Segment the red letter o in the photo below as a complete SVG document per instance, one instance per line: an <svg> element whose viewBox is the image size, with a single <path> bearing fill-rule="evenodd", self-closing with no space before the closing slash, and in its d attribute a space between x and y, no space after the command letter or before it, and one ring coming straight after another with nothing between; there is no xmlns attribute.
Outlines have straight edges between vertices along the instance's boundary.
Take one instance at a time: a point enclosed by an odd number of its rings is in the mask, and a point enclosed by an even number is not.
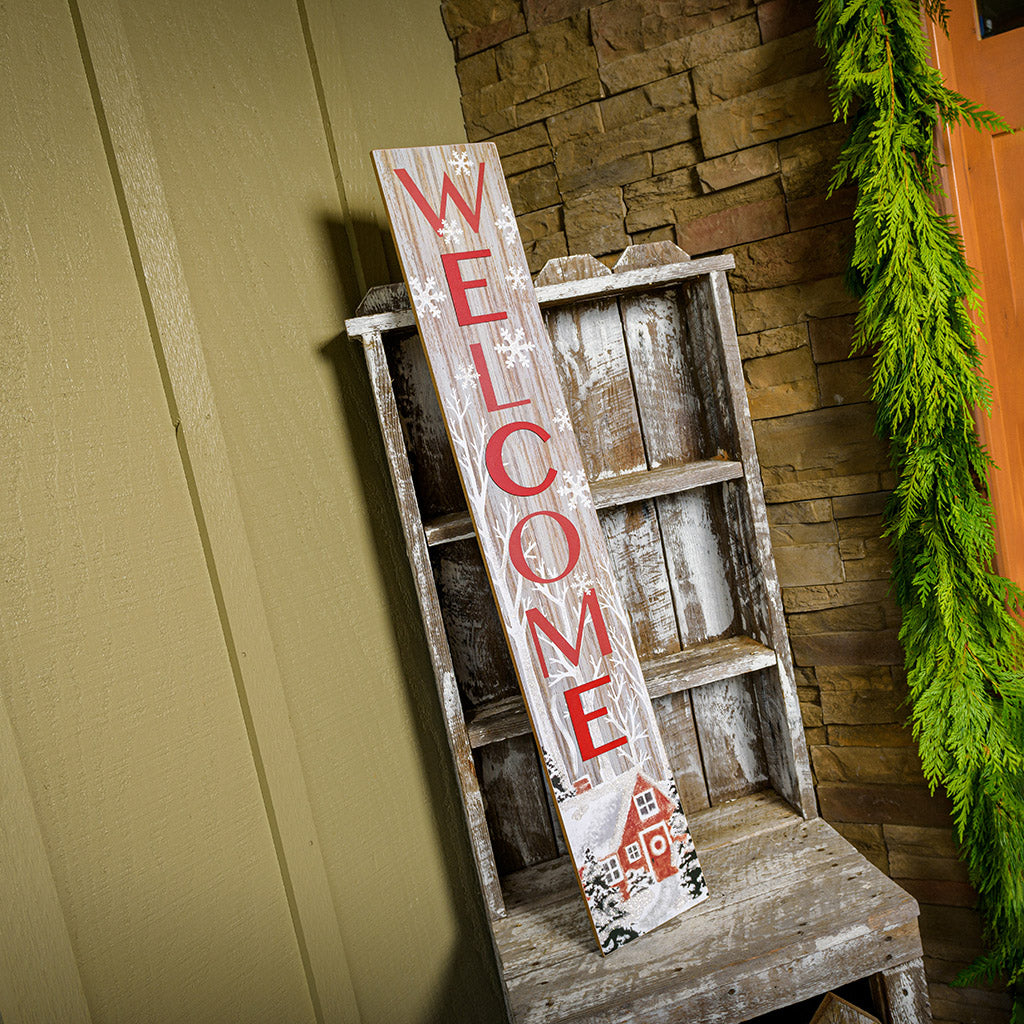
<svg viewBox="0 0 1024 1024"><path fill-rule="evenodd" d="M540 510L525 517L514 527L509 540L509 552L513 565L523 577L535 583L552 583L562 579L572 571L580 556L581 544L578 532L570 520L560 513L549 510ZM559 575L551 578L545 578L538 575L527 565L522 546L522 532L526 522L537 516L548 516L555 520L563 530L568 547L569 554L567 566Z"/></svg>
<svg viewBox="0 0 1024 1024"><path fill-rule="evenodd" d="M499 427L489 438L486 449L486 464L490 477L501 489L507 493L519 496L531 496L539 494L549 487L557 474L555 468L550 468L541 483L535 486L521 485L512 480L506 471L503 460L503 446L506 439L515 431L526 430L540 437L546 443L550 438L550 434L539 425L526 421L515 421Z"/></svg>

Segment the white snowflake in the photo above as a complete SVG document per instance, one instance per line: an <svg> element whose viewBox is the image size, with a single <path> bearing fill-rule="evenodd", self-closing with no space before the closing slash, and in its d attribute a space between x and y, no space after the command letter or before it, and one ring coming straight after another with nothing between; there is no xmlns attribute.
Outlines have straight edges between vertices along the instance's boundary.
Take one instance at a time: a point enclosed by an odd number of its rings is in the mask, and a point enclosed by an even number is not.
<svg viewBox="0 0 1024 1024"><path fill-rule="evenodd" d="M569 507L574 509L579 505L584 503L590 498L590 491L585 472L581 470L576 472L563 474L564 483L559 488L559 492L565 500Z"/></svg>
<svg viewBox="0 0 1024 1024"><path fill-rule="evenodd" d="M501 327L500 334L504 343L499 343L495 347L504 357L506 367L511 368L518 362L522 366L528 366L528 353L533 351L535 346L533 340L526 342L524 328L515 328L514 334L510 327Z"/></svg>
<svg viewBox="0 0 1024 1024"><path fill-rule="evenodd" d="M503 204L501 210L502 215L494 224L503 234L506 243L512 243L518 236L518 229L513 208L508 204Z"/></svg>
<svg viewBox="0 0 1024 1024"><path fill-rule="evenodd" d="M430 275L422 286L418 278L410 278L410 282L413 292L413 300L416 310L422 315L429 315L439 319L441 315L439 300L444 296L437 290L435 278Z"/></svg>
<svg viewBox="0 0 1024 1024"><path fill-rule="evenodd" d="M456 176L464 176L471 177L472 171L472 167L467 151L463 150L452 154L447 161L448 165Z"/></svg>
<svg viewBox="0 0 1024 1024"><path fill-rule="evenodd" d="M513 290L517 290L526 291L529 278L521 266L517 264L512 264L504 277Z"/></svg>
<svg viewBox="0 0 1024 1024"><path fill-rule="evenodd" d="M437 233L441 236L446 244L450 245L463 240L463 232L461 226L450 218L446 218L443 222Z"/></svg>
<svg viewBox="0 0 1024 1024"><path fill-rule="evenodd" d="M554 416L554 426L561 432L570 432L572 429L572 422L568 411L564 409L559 409Z"/></svg>
<svg viewBox="0 0 1024 1024"><path fill-rule="evenodd" d="M467 364L461 367L455 374L455 378L457 382L463 390L470 390L476 386L478 378L478 374L475 366Z"/></svg>

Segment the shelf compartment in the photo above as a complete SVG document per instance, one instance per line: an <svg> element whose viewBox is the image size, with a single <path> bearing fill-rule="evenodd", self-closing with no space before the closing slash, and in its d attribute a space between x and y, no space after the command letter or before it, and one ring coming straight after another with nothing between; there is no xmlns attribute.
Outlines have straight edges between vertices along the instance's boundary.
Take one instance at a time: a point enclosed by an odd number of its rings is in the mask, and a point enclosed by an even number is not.
<svg viewBox="0 0 1024 1024"><path fill-rule="evenodd" d="M696 688L724 679L775 666L778 655L771 649L747 636L734 636L700 643L679 652L642 661L642 667L651 699ZM530 725L525 706L519 694L480 707L466 716L471 747L477 748L529 733Z"/></svg>

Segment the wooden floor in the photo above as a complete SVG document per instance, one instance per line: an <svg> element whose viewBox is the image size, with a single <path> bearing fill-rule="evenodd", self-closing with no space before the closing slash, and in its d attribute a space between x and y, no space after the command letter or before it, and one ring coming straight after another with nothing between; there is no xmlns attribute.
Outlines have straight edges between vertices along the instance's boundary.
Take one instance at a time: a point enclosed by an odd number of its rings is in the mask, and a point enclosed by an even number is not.
<svg viewBox="0 0 1024 1024"><path fill-rule="evenodd" d="M920 957L917 902L870 863L820 818L804 820L773 792L765 790L690 816L691 827L711 893L706 902L646 936L603 958L597 950L567 857L511 874L505 883L507 915L494 926L515 1021L537 1024L559 1021L657 1024L684 1020L704 1024L741 1021Z"/></svg>

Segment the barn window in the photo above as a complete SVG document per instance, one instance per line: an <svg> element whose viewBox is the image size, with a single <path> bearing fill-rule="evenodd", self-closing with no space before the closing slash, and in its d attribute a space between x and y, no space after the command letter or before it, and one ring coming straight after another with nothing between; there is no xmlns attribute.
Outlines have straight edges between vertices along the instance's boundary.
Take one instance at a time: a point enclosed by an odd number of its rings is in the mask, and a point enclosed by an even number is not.
<svg viewBox="0 0 1024 1024"><path fill-rule="evenodd" d="M653 815L657 810L657 802L654 795L653 789L648 789L636 795L634 799L636 807L641 817L646 819Z"/></svg>
<svg viewBox="0 0 1024 1024"><path fill-rule="evenodd" d="M604 876L605 881L610 885L614 885L623 880L623 874L617 856L612 856L601 862L601 866Z"/></svg>
<svg viewBox="0 0 1024 1024"><path fill-rule="evenodd" d="M630 863L635 862L641 859L641 850L639 844L635 843L631 843L626 848L626 854Z"/></svg>

